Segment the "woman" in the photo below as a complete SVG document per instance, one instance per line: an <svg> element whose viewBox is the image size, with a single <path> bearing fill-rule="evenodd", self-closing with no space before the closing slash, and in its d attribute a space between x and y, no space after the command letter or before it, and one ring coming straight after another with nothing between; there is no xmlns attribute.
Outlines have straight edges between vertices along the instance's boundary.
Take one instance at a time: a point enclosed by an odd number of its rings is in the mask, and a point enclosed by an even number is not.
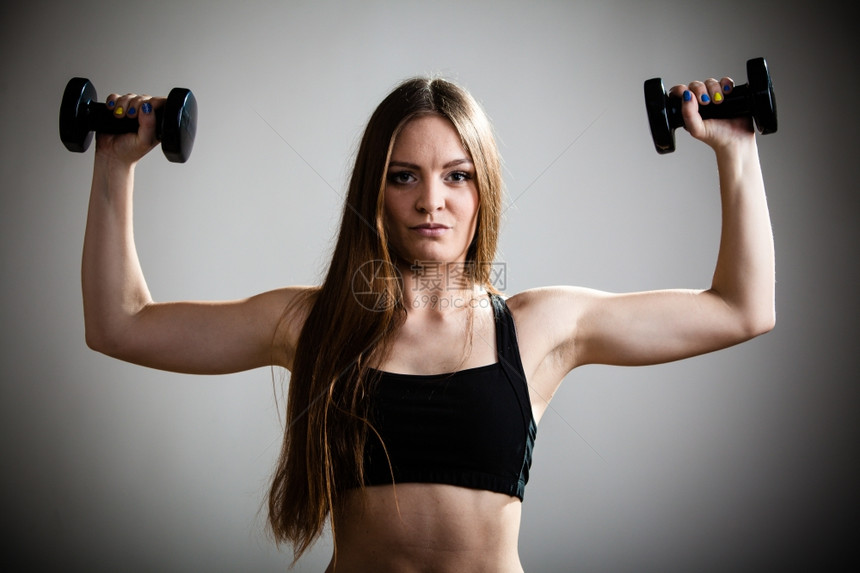
<svg viewBox="0 0 860 573"><path fill-rule="evenodd" d="M284 444L269 496L270 524L275 539L292 543L296 559L320 536L328 520L334 533L335 549L328 571L523 571L516 550L522 502L538 422L566 373L583 364L645 365L675 360L727 347L771 330L774 323L774 260L772 236L754 134L749 118L702 121L698 105L718 105L733 85L731 78L674 86L689 133L714 149L719 173L723 214L722 237L711 289L612 294L576 287L537 288L502 299L490 280L501 213L501 168L489 122L473 98L451 82L418 78L402 83L381 103L369 121L357 155L331 266L321 287L287 287L239 301L155 303L150 296L136 254L131 222L134 166L155 144L153 111L164 101L132 94L107 97L117 116L139 117L138 134L98 135L82 269L87 342L92 348L126 361L178 372L218 374L275 364L291 370Z"/></svg>

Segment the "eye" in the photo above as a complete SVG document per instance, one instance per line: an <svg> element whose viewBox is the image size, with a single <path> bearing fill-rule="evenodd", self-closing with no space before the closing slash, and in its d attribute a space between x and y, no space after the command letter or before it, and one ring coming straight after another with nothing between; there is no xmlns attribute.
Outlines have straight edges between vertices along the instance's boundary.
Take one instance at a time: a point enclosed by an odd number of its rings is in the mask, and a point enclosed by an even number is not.
<svg viewBox="0 0 860 573"><path fill-rule="evenodd" d="M449 174L448 177L449 180L456 183L461 183L466 182L472 179L472 174L464 171L456 171Z"/></svg>
<svg viewBox="0 0 860 573"><path fill-rule="evenodd" d="M398 171L396 172L390 172L387 177L387 180L391 183L397 185L405 185L413 182L415 179L414 175L408 171Z"/></svg>

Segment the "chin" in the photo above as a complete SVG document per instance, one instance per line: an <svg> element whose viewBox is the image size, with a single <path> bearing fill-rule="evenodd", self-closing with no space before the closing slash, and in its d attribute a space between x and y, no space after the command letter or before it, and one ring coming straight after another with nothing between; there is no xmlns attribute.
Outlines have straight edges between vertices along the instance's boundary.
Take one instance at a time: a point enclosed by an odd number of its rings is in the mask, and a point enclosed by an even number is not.
<svg viewBox="0 0 860 573"><path fill-rule="evenodd" d="M405 260L411 264L417 262L450 263L459 263L465 261L465 253L454 253L449 250L431 249L426 249L416 250L408 250L408 256Z"/></svg>

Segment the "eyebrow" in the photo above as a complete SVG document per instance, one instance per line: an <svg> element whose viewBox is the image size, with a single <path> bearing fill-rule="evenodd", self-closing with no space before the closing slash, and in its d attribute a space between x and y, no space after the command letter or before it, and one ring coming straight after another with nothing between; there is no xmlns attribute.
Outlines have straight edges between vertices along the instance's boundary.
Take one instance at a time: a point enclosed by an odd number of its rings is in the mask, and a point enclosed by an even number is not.
<svg viewBox="0 0 860 573"><path fill-rule="evenodd" d="M418 171L422 168L418 165L413 163L400 161L389 161L389 167L399 167L411 169ZM443 165L443 169L446 169L465 164L474 164L469 158L457 158Z"/></svg>

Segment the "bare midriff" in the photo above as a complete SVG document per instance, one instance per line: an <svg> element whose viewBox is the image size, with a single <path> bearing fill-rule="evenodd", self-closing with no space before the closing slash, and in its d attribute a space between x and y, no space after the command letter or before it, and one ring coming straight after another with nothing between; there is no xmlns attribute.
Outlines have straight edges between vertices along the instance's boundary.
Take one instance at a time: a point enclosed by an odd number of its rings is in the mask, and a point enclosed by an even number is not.
<svg viewBox="0 0 860 573"><path fill-rule="evenodd" d="M405 484L374 486L350 491L335 518L336 553L325 573L379 572L418 573L476 572L522 573L517 547L522 505L518 498L493 492L439 484L403 483Z"/></svg>

